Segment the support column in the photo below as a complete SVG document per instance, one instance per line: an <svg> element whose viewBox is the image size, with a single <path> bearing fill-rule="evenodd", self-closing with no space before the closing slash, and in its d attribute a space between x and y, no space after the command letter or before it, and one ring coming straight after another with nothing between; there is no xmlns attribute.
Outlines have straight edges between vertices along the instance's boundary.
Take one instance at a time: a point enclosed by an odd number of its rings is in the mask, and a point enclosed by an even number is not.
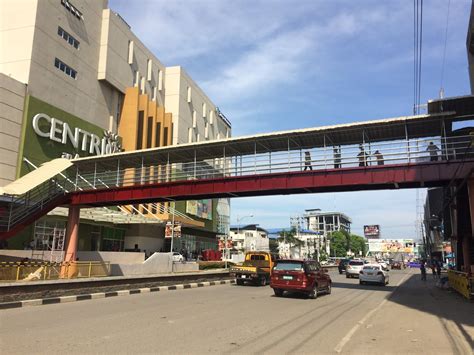
<svg viewBox="0 0 474 355"><path fill-rule="evenodd" d="M77 266L75 264L77 252L79 233L80 211L80 207L76 206L70 206L68 213L68 218L66 230L66 253L65 253L63 266L61 268L61 278L70 278L74 276L77 270Z"/></svg>
<svg viewBox="0 0 474 355"><path fill-rule="evenodd" d="M474 179L470 179L468 182L468 191L469 205L471 225L471 235L465 235L463 239L462 249L463 253L464 261L464 267L465 271L471 274L471 267L474 260L471 260L471 246L474 242L473 243L474 233Z"/></svg>

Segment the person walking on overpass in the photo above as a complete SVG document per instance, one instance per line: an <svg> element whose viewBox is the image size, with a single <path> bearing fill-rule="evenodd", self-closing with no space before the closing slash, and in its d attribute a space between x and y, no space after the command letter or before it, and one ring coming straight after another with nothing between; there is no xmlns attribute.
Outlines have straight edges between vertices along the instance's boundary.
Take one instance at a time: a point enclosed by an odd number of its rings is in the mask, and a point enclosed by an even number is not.
<svg viewBox="0 0 474 355"><path fill-rule="evenodd" d="M308 170L313 170L312 168L311 161L312 163L311 156L311 155L309 151L305 151L305 164L304 171Z"/></svg>
<svg viewBox="0 0 474 355"><path fill-rule="evenodd" d="M335 147L333 148L334 160L334 168L336 169L341 168L341 150L340 145L339 147Z"/></svg>
<svg viewBox="0 0 474 355"><path fill-rule="evenodd" d="M378 165L384 165L384 158L382 154L381 154L379 150L376 150L374 153L374 157L376 158L377 164Z"/></svg>
<svg viewBox="0 0 474 355"><path fill-rule="evenodd" d="M438 154L439 148L432 142L430 142L426 150L429 152L430 157L430 161L438 161Z"/></svg>
<svg viewBox="0 0 474 355"><path fill-rule="evenodd" d="M359 167L362 167L367 166L367 154L364 149L362 144L359 144L359 149L360 151L357 156L358 158L359 163Z"/></svg>

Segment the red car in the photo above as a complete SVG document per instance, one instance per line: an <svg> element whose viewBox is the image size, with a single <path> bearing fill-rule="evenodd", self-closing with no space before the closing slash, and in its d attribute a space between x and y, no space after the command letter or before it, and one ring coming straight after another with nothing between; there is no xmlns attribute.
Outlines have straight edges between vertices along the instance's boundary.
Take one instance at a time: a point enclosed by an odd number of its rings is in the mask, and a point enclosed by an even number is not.
<svg viewBox="0 0 474 355"><path fill-rule="evenodd" d="M272 271L270 286L274 289L275 296L279 297L282 296L285 291L303 293L314 299L318 297L318 293L323 292L330 294L331 290L332 282L327 270L322 268L318 262L313 260L298 260L285 259L281 260L278 260Z"/></svg>

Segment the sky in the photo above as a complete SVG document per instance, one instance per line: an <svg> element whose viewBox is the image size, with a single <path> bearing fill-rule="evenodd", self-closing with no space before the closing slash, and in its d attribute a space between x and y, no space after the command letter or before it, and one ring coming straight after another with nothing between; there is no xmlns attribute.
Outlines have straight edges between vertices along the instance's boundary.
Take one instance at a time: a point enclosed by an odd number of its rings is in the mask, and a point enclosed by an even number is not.
<svg viewBox="0 0 474 355"><path fill-rule="evenodd" d="M181 65L207 94L232 123L232 136L236 136L408 115L413 112L413 1L345 0L297 0L293 1L265 0L144 0L140 1L110 0L109 5L131 25L132 30L165 66ZM353 220L352 231L362 236L364 224L380 224L383 238L415 237L417 190L386 190L371 192L330 193L231 199L231 223L256 223L265 228L289 227L289 217L303 213L305 209L314 208L345 213ZM421 103L437 97L442 86L447 97L470 94L467 66L466 39L471 0L432 0L424 2L423 25ZM426 190L419 190L420 199L426 194Z"/></svg>

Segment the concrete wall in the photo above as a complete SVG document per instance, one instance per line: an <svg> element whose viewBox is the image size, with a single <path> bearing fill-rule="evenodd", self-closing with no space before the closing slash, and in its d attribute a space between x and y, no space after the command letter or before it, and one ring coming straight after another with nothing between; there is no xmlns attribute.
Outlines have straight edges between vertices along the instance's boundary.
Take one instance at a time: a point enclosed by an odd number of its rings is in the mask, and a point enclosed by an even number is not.
<svg viewBox="0 0 474 355"><path fill-rule="evenodd" d="M38 0L25 0L21 2L14 0L2 0L0 4L0 72L13 77L23 83L28 83L29 77L35 28L35 24L37 12Z"/></svg>
<svg viewBox="0 0 474 355"><path fill-rule="evenodd" d="M104 9L102 16L102 29L100 43L100 51L98 79L106 81L123 93L125 93L126 88L136 86L144 90L140 93L146 93L160 106L164 106L165 88L165 75L164 77L165 66L145 46L133 33L127 23L118 15L109 9Z"/></svg>
<svg viewBox="0 0 474 355"><path fill-rule="evenodd" d="M216 107L207 96L185 71L181 66L166 67L166 91L165 103L166 111L172 113L173 117L174 130L173 135L173 144L184 144L193 142L226 138L227 133L230 137L230 128L217 116ZM195 116L196 126L197 127L193 128L193 116ZM190 102L188 102L188 94L190 98ZM207 139L206 136L206 125L207 127Z"/></svg>
<svg viewBox="0 0 474 355"><path fill-rule="evenodd" d="M86 251L78 251L77 255L80 261L104 261L109 262L112 264L141 264L145 261L145 257L144 253L138 252L116 252L92 251L94 252ZM0 261L18 261L24 258L31 258L32 254L32 250L8 250L2 249L0 252ZM49 261L51 253L45 252L44 260Z"/></svg>
<svg viewBox="0 0 474 355"><path fill-rule="evenodd" d="M147 255L151 253L158 252L163 248L164 244L164 230L163 226L156 225L148 225L144 224L142 225L132 225L127 231L125 236L124 245L124 249L133 249L136 243L138 247L143 253L146 250Z"/></svg>
<svg viewBox="0 0 474 355"><path fill-rule="evenodd" d="M26 86L18 81L5 75L0 72L0 186L4 186L15 180L18 160L18 155L20 143L21 129L23 118L24 103L26 91Z"/></svg>
<svg viewBox="0 0 474 355"><path fill-rule="evenodd" d="M155 253L149 258L144 262L140 264L115 264L111 265L111 276L121 276L144 275L148 275L164 273L168 273L172 272L173 268L173 264L171 258L171 253Z"/></svg>
<svg viewBox="0 0 474 355"><path fill-rule="evenodd" d="M142 252L117 252L95 251L78 251L77 254L79 261L106 261L112 264L139 264L145 262L145 254Z"/></svg>

